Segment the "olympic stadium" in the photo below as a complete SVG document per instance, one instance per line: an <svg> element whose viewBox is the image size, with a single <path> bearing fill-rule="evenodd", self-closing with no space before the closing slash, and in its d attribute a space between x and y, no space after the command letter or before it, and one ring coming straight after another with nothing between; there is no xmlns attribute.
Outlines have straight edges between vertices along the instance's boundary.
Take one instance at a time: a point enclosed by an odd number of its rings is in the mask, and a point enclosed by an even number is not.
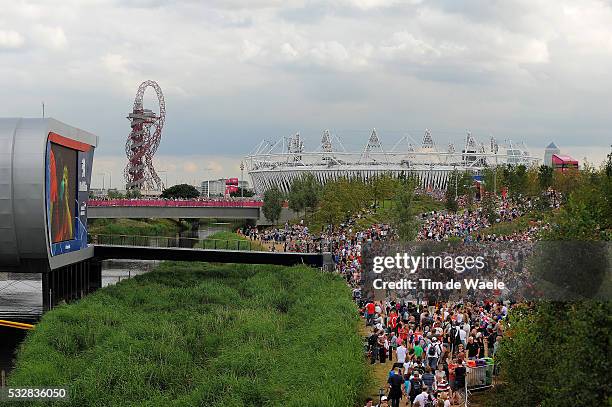
<svg viewBox="0 0 612 407"><path fill-rule="evenodd" d="M530 155L523 143L514 144L509 139L500 144L492 136L486 143L477 140L469 131L457 149L453 142L441 147L436 144L430 130L425 130L422 140L418 142L408 135L400 138L390 150L385 151L375 128L361 151L347 151L338 137L325 130L322 135L319 147L314 151L305 151L303 140L299 134L289 137L284 137L276 142L262 141L245 159L246 168L252 180L255 191L259 194L275 186L284 192L288 192L294 179L308 173L312 174L322 183L344 177L368 179L385 174L389 174L396 177L412 175L416 177L424 189L446 189L448 175L455 170L462 172L466 170L477 176L484 168L502 165L521 165L530 166L538 164L539 158Z"/></svg>

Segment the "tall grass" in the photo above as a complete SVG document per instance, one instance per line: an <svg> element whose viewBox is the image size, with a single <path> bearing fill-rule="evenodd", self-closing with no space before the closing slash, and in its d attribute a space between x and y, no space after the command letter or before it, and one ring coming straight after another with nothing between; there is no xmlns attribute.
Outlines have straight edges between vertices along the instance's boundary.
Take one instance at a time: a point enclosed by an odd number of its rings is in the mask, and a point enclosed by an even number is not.
<svg viewBox="0 0 612 407"><path fill-rule="evenodd" d="M140 220L136 219L93 219L89 221L88 230L89 234L120 235L161 236L172 236L186 226L169 219L144 219Z"/></svg>
<svg viewBox="0 0 612 407"><path fill-rule="evenodd" d="M165 262L155 271L101 290L74 304L62 306L47 313L19 350L16 368L9 378L9 386L68 386L71 400L60 405L81 406L354 406L364 390L367 376L361 341L357 333L358 318L347 287L339 277L305 267L286 267Z"/></svg>
<svg viewBox="0 0 612 407"><path fill-rule="evenodd" d="M249 250L266 251L267 249L260 242L253 240L247 238L234 232L224 231L219 231L202 240L195 245L196 248L213 249L242 250Z"/></svg>
<svg viewBox="0 0 612 407"><path fill-rule="evenodd" d="M542 221L546 222L550 216L533 211L525 214L511 221L506 221L498 223L495 223L488 228L482 229L471 234L476 237L477 233L501 236L507 236L517 232L522 232L527 231L530 227L532 222Z"/></svg>

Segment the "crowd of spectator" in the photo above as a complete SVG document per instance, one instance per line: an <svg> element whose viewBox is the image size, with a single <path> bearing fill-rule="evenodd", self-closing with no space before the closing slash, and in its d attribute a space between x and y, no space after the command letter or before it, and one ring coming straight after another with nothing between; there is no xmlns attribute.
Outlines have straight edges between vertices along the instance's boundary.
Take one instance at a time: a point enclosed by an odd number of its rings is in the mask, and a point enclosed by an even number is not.
<svg viewBox="0 0 612 407"><path fill-rule="evenodd" d="M365 214L361 213L336 227L329 227L319 233L314 233L302 222L291 225L287 223L281 228L272 228L260 231L257 227L250 227L241 231L246 237L264 244L272 251L301 252L318 252L323 251L330 252L337 272L344 276L349 284L355 288L362 281L362 250L364 245L372 242L389 238L392 233L390 225L384 223L374 224L363 230L357 230L356 221Z"/></svg>
<svg viewBox="0 0 612 407"><path fill-rule="evenodd" d="M380 399L393 407L399 406L402 399L406 400L406 406L450 406L460 401L471 371L479 368L482 361L486 363L494 357L504 333L504 321L508 318L509 304L485 300L479 303L459 302L444 302L424 304L388 298L384 301L368 301L362 310L366 325L372 329L367 339L368 356L371 364L381 363L389 366L386 394Z"/></svg>
<svg viewBox="0 0 612 407"><path fill-rule="evenodd" d="M494 357L504 333L504 323L507 319L510 302L493 301L494 295L483 296L473 292L463 291L453 298L432 295L427 299L408 292L401 299L397 294L387 295L384 301L359 301L363 286L363 248L371 243L397 237L389 224L376 224L359 231L356 223L362 213L338 226L315 234L302 223L260 231L256 228L246 229L245 234L282 250L303 252L324 249L331 251L337 272L342 274L353 289L353 297L363 306L362 314L371 332L367 341L367 352L370 363L389 364L388 384L384 396L380 398L381 405L399 406L402 399L407 400L409 406L449 406L460 401L471 371L481 368L477 364ZM491 225L485 217L481 207L458 214L435 212L420 215L423 222L418 239L444 241L455 235L470 244L457 246L458 254L463 250L480 251L487 259L487 265L480 275L502 279L513 293L530 289L525 261L539 232L549 226L542 222L533 222L526 229L506 235L486 233ZM533 203L529 200L511 200L497 201L495 222L511 222L524 215ZM466 270L466 276L474 271Z"/></svg>
<svg viewBox="0 0 612 407"><path fill-rule="evenodd" d="M421 214L422 226L418 232L417 240L431 240L440 241L455 237L468 241L473 240L471 235L476 235L475 241L511 241L533 237L542 226L530 225L526 231L518 232L503 237L485 233L485 229L495 224L514 221L532 209L536 203L530 198L519 197L514 199L502 199L494 201L495 206L494 219L490 222L490 218L482 206L455 212L444 211L437 211ZM558 195L546 193L542 198L551 202L551 207L558 198Z"/></svg>

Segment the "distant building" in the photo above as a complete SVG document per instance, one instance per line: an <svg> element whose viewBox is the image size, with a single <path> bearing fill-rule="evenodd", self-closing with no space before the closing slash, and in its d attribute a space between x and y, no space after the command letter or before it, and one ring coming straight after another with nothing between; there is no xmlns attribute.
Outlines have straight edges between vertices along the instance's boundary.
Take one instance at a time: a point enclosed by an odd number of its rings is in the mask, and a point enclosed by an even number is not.
<svg viewBox="0 0 612 407"><path fill-rule="evenodd" d="M220 179L208 180L202 181L200 190L203 197L222 197L226 195L227 186L228 180L232 180L235 178L218 178ZM248 181L238 181L237 186L248 190L249 186Z"/></svg>
<svg viewBox="0 0 612 407"><path fill-rule="evenodd" d="M544 159L543 164L547 166L552 167L553 166L552 157L555 154L560 154L560 149L556 146L554 142L552 142L545 148Z"/></svg>
<svg viewBox="0 0 612 407"><path fill-rule="evenodd" d="M567 155L553 154L552 157L552 165L555 170L561 170L559 171L564 172L570 169L578 169L579 164L577 160Z"/></svg>
<svg viewBox="0 0 612 407"><path fill-rule="evenodd" d="M162 191L154 190L140 190L140 192L141 196L152 197L158 197L161 195ZM124 193L127 191L123 191Z"/></svg>

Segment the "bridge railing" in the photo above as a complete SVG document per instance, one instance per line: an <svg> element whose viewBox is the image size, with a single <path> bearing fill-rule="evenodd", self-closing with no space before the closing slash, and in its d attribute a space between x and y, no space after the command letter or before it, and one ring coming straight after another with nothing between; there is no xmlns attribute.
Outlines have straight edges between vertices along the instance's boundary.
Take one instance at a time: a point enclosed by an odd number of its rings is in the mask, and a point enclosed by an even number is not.
<svg viewBox="0 0 612 407"><path fill-rule="evenodd" d="M257 200L176 200L154 199L124 199L102 200L92 199L88 201L88 207L236 207L257 208L262 206L264 202Z"/></svg>
<svg viewBox="0 0 612 407"><path fill-rule="evenodd" d="M258 241L254 241L246 239L225 239L203 238L193 238L176 236L172 237L162 236L148 236L113 234L92 234L87 237L90 244L125 246L152 247L161 247L222 250L261 251L268 251L266 245ZM299 250L287 250L287 246L277 242L269 242L280 252L319 253L332 251L332 244L329 242L324 242L310 243L300 246Z"/></svg>
<svg viewBox="0 0 612 407"><path fill-rule="evenodd" d="M155 236L119 235L113 234L94 234L89 236L89 242L93 244L124 246L155 247L183 248L200 249L229 250L254 251L260 251L264 250L260 244L249 240L231 239L220 239L177 237Z"/></svg>

